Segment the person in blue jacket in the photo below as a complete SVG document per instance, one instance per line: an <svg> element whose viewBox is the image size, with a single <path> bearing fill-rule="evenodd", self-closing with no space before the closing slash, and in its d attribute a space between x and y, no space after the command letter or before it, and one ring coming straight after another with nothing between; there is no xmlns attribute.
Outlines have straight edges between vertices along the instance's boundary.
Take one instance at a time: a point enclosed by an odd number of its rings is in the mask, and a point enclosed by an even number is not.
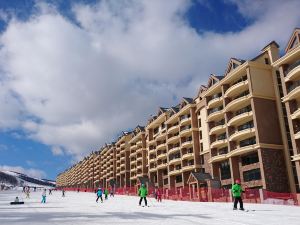
<svg viewBox="0 0 300 225"><path fill-rule="evenodd" d="M102 188L99 187L97 191L97 197L96 201L97 203L100 197L102 204L103 202L102 196L103 192Z"/></svg>

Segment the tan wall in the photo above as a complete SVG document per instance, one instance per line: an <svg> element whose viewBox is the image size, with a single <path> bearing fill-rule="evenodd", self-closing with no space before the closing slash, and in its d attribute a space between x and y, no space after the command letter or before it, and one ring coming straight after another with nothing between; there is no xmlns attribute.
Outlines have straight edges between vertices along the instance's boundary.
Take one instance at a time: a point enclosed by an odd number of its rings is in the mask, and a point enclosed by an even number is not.
<svg viewBox="0 0 300 225"><path fill-rule="evenodd" d="M253 95L266 97L271 98L275 98L274 86L272 77L271 68L268 69L258 68L251 66L250 69L250 75L252 91Z"/></svg>

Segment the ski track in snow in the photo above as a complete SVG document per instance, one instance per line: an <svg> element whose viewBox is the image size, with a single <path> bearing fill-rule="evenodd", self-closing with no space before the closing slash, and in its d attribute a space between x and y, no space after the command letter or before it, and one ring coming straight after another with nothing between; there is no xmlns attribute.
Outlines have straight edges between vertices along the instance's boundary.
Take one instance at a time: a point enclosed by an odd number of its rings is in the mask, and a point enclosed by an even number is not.
<svg viewBox="0 0 300 225"><path fill-rule="evenodd" d="M53 191L53 195L47 195L47 204L41 204L41 192L31 192L31 199L26 199L24 194L20 191L2 191L0 194L0 225L68 225L92 225L96 224L107 225L116 224L155 225L183 225L197 224L206 225L258 225L262 224L267 225L281 225L285 224L294 225L299 225L300 217L300 207L294 206L287 206L260 204L245 204L245 208L253 211L245 212L232 210L232 204L228 203L201 203L197 202L165 201L158 203L152 198L148 198L148 205L151 207L142 207L138 206L139 197L121 196L117 196L110 198L102 203L95 203L96 195L93 193L86 193L66 192L66 197L62 199L60 191ZM25 205L14 206L9 204L16 196L25 201Z"/></svg>

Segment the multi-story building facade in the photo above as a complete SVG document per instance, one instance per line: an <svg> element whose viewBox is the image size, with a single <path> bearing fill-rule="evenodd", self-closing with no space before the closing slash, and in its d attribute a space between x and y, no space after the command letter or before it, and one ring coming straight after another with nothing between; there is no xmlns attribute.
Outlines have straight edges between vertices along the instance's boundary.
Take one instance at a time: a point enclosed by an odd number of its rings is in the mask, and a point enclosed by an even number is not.
<svg viewBox="0 0 300 225"><path fill-rule="evenodd" d="M165 121L169 118L170 114L170 109L166 108L160 108L156 116L151 117L146 128L147 134L147 139L148 165L148 176L151 183L158 187L168 187L169 183L168 174L167 146L166 142L167 138L166 126Z"/></svg>
<svg viewBox="0 0 300 225"><path fill-rule="evenodd" d="M171 108L170 116L166 122L167 130L167 139L168 167L169 183L169 187L182 187L187 185L187 181L189 177L191 172L200 172L200 149L199 136L198 121L196 113L196 105L194 100L190 98L183 98L182 102L177 106Z"/></svg>
<svg viewBox="0 0 300 225"><path fill-rule="evenodd" d="M282 123L282 135L285 142L286 147L287 151L286 162L290 169L289 174L290 179L294 182L296 191L300 192L300 188L299 184L300 178L300 93L300 28L296 28L292 34L289 40L285 50L284 55L280 58L275 58L272 64L274 68L274 74L277 78L277 84L279 88L279 96L282 100L282 117L281 115Z"/></svg>
<svg viewBox="0 0 300 225"><path fill-rule="evenodd" d="M222 76L211 75L207 84L200 87L198 94L194 99L184 98L178 106L167 108L160 108L158 114L150 119L145 129L139 126L131 133L123 133L116 143L102 148L98 153L94 153L58 176L57 181L59 186L88 187L100 185L135 186L142 182L146 182L150 185L165 188L186 186L191 173L208 173L213 180L219 180L220 186L229 189L236 179L240 179L243 185L249 188L262 188L273 191L284 192L288 191L299 192L300 168L300 62L300 29L295 29L286 47L284 55L280 57L278 44L273 41L263 48L258 56L250 60L230 59L224 75Z"/></svg>
<svg viewBox="0 0 300 225"><path fill-rule="evenodd" d="M129 142L132 138L132 133L130 132L123 132L121 136L118 139L116 143L116 180L117 186L122 187L126 187L130 186L130 146Z"/></svg>
<svg viewBox="0 0 300 225"><path fill-rule="evenodd" d="M147 167L147 155L145 129L141 126L137 126L133 132L132 131L133 136L129 142L130 146L130 186L134 186L139 184L140 183L142 179L147 178L147 172L148 174Z"/></svg>

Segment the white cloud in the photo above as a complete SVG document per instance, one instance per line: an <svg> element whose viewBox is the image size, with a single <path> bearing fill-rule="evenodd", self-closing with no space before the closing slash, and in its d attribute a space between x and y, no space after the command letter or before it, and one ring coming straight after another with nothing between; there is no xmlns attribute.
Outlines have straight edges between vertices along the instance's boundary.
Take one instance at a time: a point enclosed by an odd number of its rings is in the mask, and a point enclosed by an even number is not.
<svg viewBox="0 0 300 225"><path fill-rule="evenodd" d="M28 176L35 178L40 178L38 179L44 178L46 177L46 173L44 171L36 169L30 168L25 168L20 166L16 166L0 165L0 170L5 171L9 171L22 173Z"/></svg>
<svg viewBox="0 0 300 225"><path fill-rule="evenodd" d="M58 156L59 155L64 155L64 154L63 150L59 147L57 146L55 146L51 148L51 150L53 154L54 155Z"/></svg>
<svg viewBox="0 0 300 225"><path fill-rule="evenodd" d="M286 42L293 28L300 24L299 1L289 1L284 4L273 4L273 0L263 4L264 14L258 13L260 9L246 7L233 0L243 15L254 19L253 24L239 32L222 34L211 32L198 33L185 22L184 14L191 5L190 1L174 0L171 5L168 1L110 1L104 0L94 5L75 5L73 10L79 26L75 25L55 11L55 9L44 4L41 11L25 22L14 19L10 21L7 30L1 35L0 64L1 71L0 78L0 128L22 128L30 138L51 146L53 154L67 153L79 157L111 140L119 131L145 124L150 114L154 114L159 106L170 106L176 104L182 96L194 96L201 83L206 84L209 73L222 74L230 57L248 58L255 56L264 45L274 39L282 45ZM262 1L250 1L249 4L257 4Z"/></svg>

